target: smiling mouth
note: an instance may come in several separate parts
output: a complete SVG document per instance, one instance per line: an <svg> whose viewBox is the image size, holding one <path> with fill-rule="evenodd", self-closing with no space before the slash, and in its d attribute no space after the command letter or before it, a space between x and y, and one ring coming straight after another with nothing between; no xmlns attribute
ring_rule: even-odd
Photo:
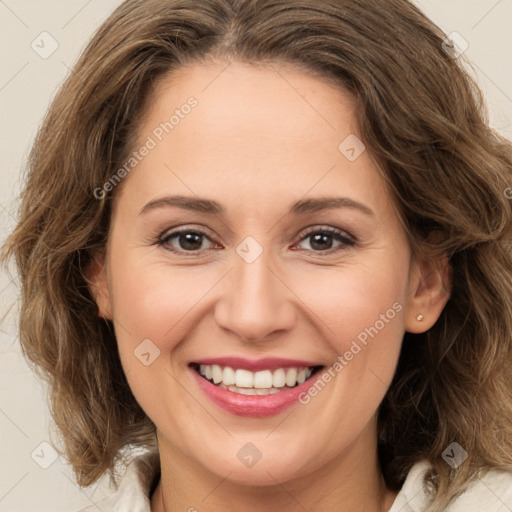
<svg viewBox="0 0 512 512"><path fill-rule="evenodd" d="M311 378L323 368L323 366L301 367L293 367L279 368L275 370L265 370L253 372L245 369L236 369L228 366L210 365L191 363L189 366L195 370L201 377L217 387L236 393L246 395L267 395L281 392L295 388Z"/></svg>

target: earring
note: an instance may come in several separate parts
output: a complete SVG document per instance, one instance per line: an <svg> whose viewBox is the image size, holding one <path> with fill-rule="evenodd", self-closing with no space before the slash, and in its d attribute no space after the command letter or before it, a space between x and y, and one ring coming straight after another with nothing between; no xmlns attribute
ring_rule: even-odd
<svg viewBox="0 0 512 512"><path fill-rule="evenodd" d="M424 320L424 316L422 314L418 314L416 318L416 320L421 322L422 321Z"/></svg>

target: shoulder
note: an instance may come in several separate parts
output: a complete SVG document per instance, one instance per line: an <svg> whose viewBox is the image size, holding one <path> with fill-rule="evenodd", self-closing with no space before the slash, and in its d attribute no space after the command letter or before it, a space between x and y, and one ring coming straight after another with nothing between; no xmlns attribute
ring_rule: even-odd
<svg viewBox="0 0 512 512"><path fill-rule="evenodd" d="M160 474L160 466L158 452L152 451L139 456L132 460L127 466L126 471L119 485L111 495L77 512L97 512L99 509L106 512L150 512L150 495L153 487Z"/></svg>
<svg viewBox="0 0 512 512"><path fill-rule="evenodd" d="M452 502L446 512L507 512L512 510L512 472L489 470L484 472L467 486L466 490ZM429 501L429 489L425 487L424 477L430 466L429 462L423 461L414 465L409 472L402 488L389 512L423 512L427 509Z"/></svg>

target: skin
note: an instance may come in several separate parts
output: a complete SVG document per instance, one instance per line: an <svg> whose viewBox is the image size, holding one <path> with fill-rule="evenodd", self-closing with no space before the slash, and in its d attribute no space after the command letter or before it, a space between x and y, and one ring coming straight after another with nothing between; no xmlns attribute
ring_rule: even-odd
<svg viewBox="0 0 512 512"><path fill-rule="evenodd" d="M392 199L367 149L352 163L337 148L349 134L358 134L354 101L346 92L284 63L261 66L210 61L182 68L160 82L139 125L136 150L168 115L194 95L199 103L127 176L116 194L106 252L98 253L91 271L91 288L103 317L114 320L122 364L135 397L156 425L163 476L151 502L152 512L187 510L290 511L387 511L397 494L386 488L377 459L376 411L394 375L404 331L422 332L434 325L448 298L443 286L445 265L412 261L409 244ZM199 389L187 365L204 357L241 356L251 359L281 357L317 361L327 367L347 351L357 335L373 324L396 302L403 307L312 401L267 418L241 418L216 407ZM211 215L165 205L140 214L145 204L169 194L214 199L226 209L225 214ZM363 203L374 212L370 215L352 207L333 208L306 214L288 214L292 204L302 199L341 196ZM158 246L157 239L181 228L208 232L196 242L199 252L191 255L178 236ZM254 237L264 251L253 263L246 263L235 250L246 236ZM311 234L327 227L338 228L356 240L352 246L328 236L319 250ZM143 339L151 339L161 354L147 367L133 353ZM242 464L236 454L247 442L252 442L263 456L251 469Z"/></svg>

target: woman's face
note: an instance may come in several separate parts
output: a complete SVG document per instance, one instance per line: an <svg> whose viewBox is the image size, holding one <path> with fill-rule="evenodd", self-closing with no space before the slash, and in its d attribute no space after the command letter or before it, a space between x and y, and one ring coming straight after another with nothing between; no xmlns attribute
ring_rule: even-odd
<svg viewBox="0 0 512 512"><path fill-rule="evenodd" d="M363 461L376 456L376 411L392 379L405 330L420 330L414 317L430 312L417 310L422 289L420 272L411 262L409 246L392 201L370 155L358 139L354 100L338 89L291 67L212 64L195 64L166 77L154 93L139 128L133 164L115 200L105 268L97 285L100 312L114 321L122 365L134 395L157 428L161 450L235 482L271 486L340 461ZM294 385L319 366L323 367L296 390ZM217 385L200 376L198 370L218 381ZM438 314L421 323L428 329Z"/></svg>

